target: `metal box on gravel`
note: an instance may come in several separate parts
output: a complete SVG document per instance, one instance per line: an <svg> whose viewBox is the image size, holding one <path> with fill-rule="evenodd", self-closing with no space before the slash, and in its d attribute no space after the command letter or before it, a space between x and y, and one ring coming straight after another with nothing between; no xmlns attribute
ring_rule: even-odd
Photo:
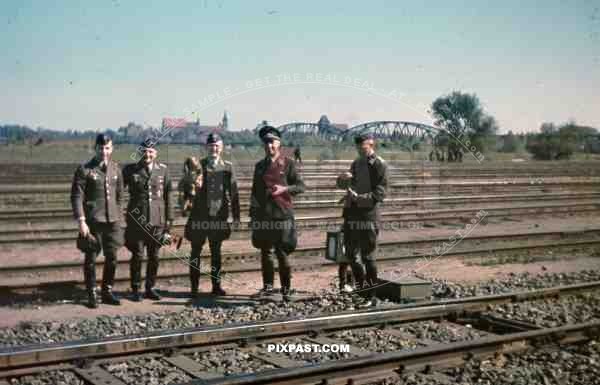
<svg viewBox="0 0 600 385"><path fill-rule="evenodd" d="M400 302L409 302L429 299L432 292L432 285L430 281L428 281L414 277L403 277L394 281L382 279L379 280L379 284L377 288L377 296L383 299L387 298L391 301Z"/></svg>

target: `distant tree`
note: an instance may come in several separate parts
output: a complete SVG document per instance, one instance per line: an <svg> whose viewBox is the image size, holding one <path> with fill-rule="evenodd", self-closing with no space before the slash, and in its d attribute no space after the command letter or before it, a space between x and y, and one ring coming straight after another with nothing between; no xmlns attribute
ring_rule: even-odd
<svg viewBox="0 0 600 385"><path fill-rule="evenodd" d="M499 150L500 152L511 153L521 152L524 147L524 139L522 136L516 135L510 130L503 138L503 143Z"/></svg>
<svg viewBox="0 0 600 385"><path fill-rule="evenodd" d="M548 122L543 122L540 128L540 132L544 134L553 134L557 132L558 131L557 128L554 123Z"/></svg>
<svg viewBox="0 0 600 385"><path fill-rule="evenodd" d="M492 116L485 113L482 107L478 97L474 94L463 93L459 91L453 91L452 93L437 98L432 104L431 108L433 116L436 120L435 125L439 126L447 131L447 139L447 155L446 159L450 161L462 160L462 142L468 136L472 142L484 144L495 134L498 128L495 120ZM439 138L438 142L446 141L446 138ZM482 153L488 148L478 148Z"/></svg>
<svg viewBox="0 0 600 385"><path fill-rule="evenodd" d="M527 144L527 151L531 153L536 160L552 160L569 159L576 150L576 137L574 133L568 129L561 128L556 130L554 125L543 125L540 129L540 133L529 138Z"/></svg>

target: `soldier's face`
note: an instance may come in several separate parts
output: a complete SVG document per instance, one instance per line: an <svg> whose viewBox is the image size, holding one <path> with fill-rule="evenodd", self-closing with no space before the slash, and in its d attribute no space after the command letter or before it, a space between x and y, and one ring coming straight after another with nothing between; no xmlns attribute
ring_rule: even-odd
<svg viewBox="0 0 600 385"><path fill-rule="evenodd" d="M215 158L219 157L222 151L223 147L223 143L224 142L220 141L215 143L211 143L207 145L208 149L208 153L211 157Z"/></svg>
<svg viewBox="0 0 600 385"><path fill-rule="evenodd" d="M110 158L113 151L113 147L112 142L109 142L108 144L96 146L96 157L101 161L106 161Z"/></svg>
<svg viewBox="0 0 600 385"><path fill-rule="evenodd" d="M373 139L368 139L361 142L363 143L357 144L357 148L359 155L364 156L368 156L372 154L374 150L374 146L375 144Z"/></svg>
<svg viewBox="0 0 600 385"><path fill-rule="evenodd" d="M143 158L145 163L150 163L156 159L157 155L157 150L154 148L147 148L144 153Z"/></svg>
<svg viewBox="0 0 600 385"><path fill-rule="evenodd" d="M279 154L280 148L280 141L278 140L273 139L269 139L264 142L264 146L265 154L271 157L273 157Z"/></svg>

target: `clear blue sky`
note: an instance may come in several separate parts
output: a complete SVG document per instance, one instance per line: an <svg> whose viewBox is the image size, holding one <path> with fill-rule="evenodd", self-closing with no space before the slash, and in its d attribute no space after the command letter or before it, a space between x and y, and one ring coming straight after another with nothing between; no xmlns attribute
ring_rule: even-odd
<svg viewBox="0 0 600 385"><path fill-rule="evenodd" d="M163 116L182 116L209 95L229 89L230 97L205 106L198 116L206 124L216 123L227 108L233 128L252 127L263 118L277 124L293 121L316 121L324 112L332 121L353 124L373 120L398 120L427 121L427 117L419 111L418 104L429 104L438 96L456 89L476 93L490 113L496 117L503 131L536 130L543 121L563 122L573 118L579 123L600 127L600 3L596 1L435 1L417 2L387 1L244 1L222 0L166 1L36 1L4 1L0 6L0 46L3 54L0 63L0 124L13 123L52 128L92 129L115 128L132 121L158 126ZM342 84L278 84L274 87L248 90L246 83L268 75L272 86L283 73L295 74L305 81L307 74L331 74ZM345 77L367 81L377 92L343 86ZM399 102L382 96L393 92L405 94Z"/></svg>

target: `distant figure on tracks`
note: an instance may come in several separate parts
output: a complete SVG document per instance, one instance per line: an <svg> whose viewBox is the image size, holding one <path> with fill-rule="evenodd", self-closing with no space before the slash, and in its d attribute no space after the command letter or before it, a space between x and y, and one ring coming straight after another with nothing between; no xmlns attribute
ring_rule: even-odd
<svg viewBox="0 0 600 385"><path fill-rule="evenodd" d="M200 257L203 246L208 238L211 255L211 271L212 295L221 296L226 294L221 285L221 250L222 242L230 237L231 231L231 226L228 221L230 207L233 220L233 227L238 229L240 225L240 207L238 186L234 168L232 163L222 159L223 139L216 133L212 133L207 136L206 144L209 155L201 160L197 178L193 180L195 193L189 218L185 228L185 238L191 241L190 272L191 296L196 297L198 293L200 274ZM186 189L191 190L191 186L187 186Z"/></svg>
<svg viewBox="0 0 600 385"><path fill-rule="evenodd" d="M138 152L142 153L142 157L138 162L125 166L123 170L124 183L129 192L129 200L126 219L127 227L125 233L125 245L132 254L130 262L130 276L133 301L140 302L144 297L153 300L160 300L161 298L155 288L159 265L159 252L161 247L166 244L173 224L174 213L171 196L172 192L172 187L167 166L156 160L158 152L152 139L145 139L138 148ZM144 294L140 293L142 262L144 252L147 257L147 263L144 290Z"/></svg>
<svg viewBox="0 0 600 385"><path fill-rule="evenodd" d="M337 188L346 188L347 193L343 215L344 219L343 227L345 248L347 257L350 261L358 291L363 290L369 300L366 304L368 306L377 304L376 292L377 278L377 269L375 259L375 253L377 245L377 237L379 233L378 219L378 208L384 199L388 181L388 166L383 159L375 154L375 137L368 132L355 137L355 142L359 156L351 165L349 172L341 174L337 180Z"/></svg>
<svg viewBox="0 0 600 385"><path fill-rule="evenodd" d="M84 276L89 308L97 308L96 279L96 259L102 249L105 259L102 282L101 297L103 303L115 305L120 305L120 300L112 292L117 262L116 258L118 249L123 245L123 234L121 226L123 222L123 179L120 167L117 163L111 160L113 145L111 137L105 134L100 134L96 137L95 147L96 156L86 163L78 167L74 175L71 192L71 202L74 216L78 223L79 232L78 247L85 253L84 270Z"/></svg>
<svg viewBox="0 0 600 385"><path fill-rule="evenodd" d="M281 135L278 130L270 126L264 126L259 130L259 135L263 143L266 156L255 165L250 201L250 214L252 230L252 245L261 250L261 264L263 283L263 287L259 292L259 296L269 296L272 292L274 277L274 270L273 251L278 260L278 264L281 290L284 300L288 301L292 298L291 285L291 269L288 256L297 247L297 238L292 199L296 194L303 193L305 188L301 175L297 173L295 161L280 153Z"/></svg>
<svg viewBox="0 0 600 385"><path fill-rule="evenodd" d="M295 146L295 147L293 155L294 155L294 159L298 164L302 164L301 148L300 144L299 144Z"/></svg>

